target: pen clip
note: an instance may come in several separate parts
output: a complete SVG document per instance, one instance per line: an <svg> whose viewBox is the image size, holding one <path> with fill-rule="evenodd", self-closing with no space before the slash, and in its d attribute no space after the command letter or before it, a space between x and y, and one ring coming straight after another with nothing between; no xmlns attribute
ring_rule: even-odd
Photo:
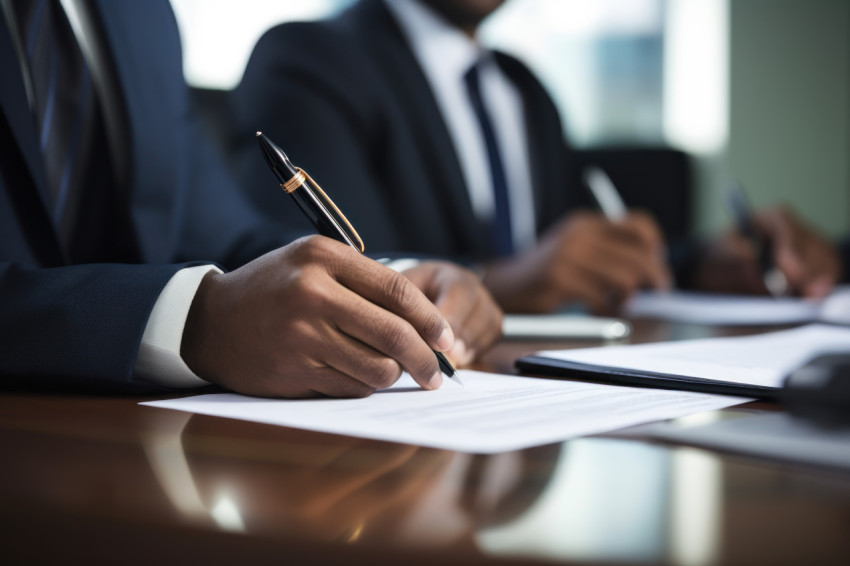
<svg viewBox="0 0 850 566"><path fill-rule="evenodd" d="M296 190L307 182L309 182L307 188L318 194L324 202L333 212L336 216L336 220L341 222L347 228L349 240L356 241L358 250L362 253L366 250L364 243L355 229L342 212L315 181L312 179L308 173L299 167L294 167L299 173L280 186L288 194Z"/></svg>

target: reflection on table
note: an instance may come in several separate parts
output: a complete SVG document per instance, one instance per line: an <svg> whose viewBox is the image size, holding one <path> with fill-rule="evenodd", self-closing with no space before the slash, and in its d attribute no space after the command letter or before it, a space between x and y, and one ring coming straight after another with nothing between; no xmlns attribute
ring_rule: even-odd
<svg viewBox="0 0 850 566"><path fill-rule="evenodd" d="M524 563L539 561L704 564L725 562L840 561L850 552L850 478L818 469L790 468L763 461L649 442L638 433L592 437L521 451L482 456L344 437L137 406L138 398L7 391L0 395L0 446L5 464L0 468L0 539L10 558L57 559L94 551L103 559L141 562L182 556L215 561L279 559L320 562L433 564ZM552 344L515 343L501 345L479 369L507 370L514 357ZM637 325L635 340L646 341L684 336L695 331L675 325ZM690 418L721 418L745 411L771 410L770 405L752 405Z"/></svg>

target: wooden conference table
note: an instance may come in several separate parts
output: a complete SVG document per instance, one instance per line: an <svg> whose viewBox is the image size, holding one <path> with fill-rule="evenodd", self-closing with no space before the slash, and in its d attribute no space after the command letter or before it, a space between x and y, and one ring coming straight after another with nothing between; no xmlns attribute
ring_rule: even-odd
<svg viewBox="0 0 850 566"><path fill-rule="evenodd" d="M850 561L850 475L653 442L636 432L577 439L560 444L486 457L330 435L138 406L140 397L0 391L0 563L24 562L99 563L471 564L582 563L782 563L817 564ZM633 343L731 333L723 329L637 321ZM513 359L533 350L586 344L504 342L478 368L510 373ZM746 411L777 410L767 403L719 411L719 418Z"/></svg>

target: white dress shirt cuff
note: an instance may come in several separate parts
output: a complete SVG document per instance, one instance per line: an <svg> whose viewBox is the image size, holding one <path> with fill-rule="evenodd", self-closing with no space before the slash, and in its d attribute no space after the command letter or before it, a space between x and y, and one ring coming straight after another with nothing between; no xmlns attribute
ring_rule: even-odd
<svg viewBox="0 0 850 566"><path fill-rule="evenodd" d="M180 352L183 332L190 307L203 277L211 271L221 273L220 269L212 265L202 265L182 269L175 273L163 289L152 310L145 329L134 369L134 377L162 386L177 388L191 388L210 384L192 372L181 357Z"/></svg>
<svg viewBox="0 0 850 566"><path fill-rule="evenodd" d="M385 258L378 260L383 264L397 272L400 273L418 266L421 262L421 260L410 258L391 259L387 258Z"/></svg>

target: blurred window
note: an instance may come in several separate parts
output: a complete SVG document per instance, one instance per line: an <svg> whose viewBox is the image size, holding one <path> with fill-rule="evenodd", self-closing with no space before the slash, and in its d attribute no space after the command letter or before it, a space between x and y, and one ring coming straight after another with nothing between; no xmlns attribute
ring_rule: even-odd
<svg viewBox="0 0 850 566"><path fill-rule="evenodd" d="M238 84L255 43L265 31L277 24L288 21L319 19L331 15L352 4L354 0L171 0L180 31L184 54L184 72L188 83L193 86L205 88L230 89Z"/></svg>
<svg viewBox="0 0 850 566"><path fill-rule="evenodd" d="M727 0L510 0L483 25L480 38L484 44L512 53L527 63L544 83L560 109L568 136L577 147L605 143L666 143L699 153L716 153L726 144L728 83L727 41ZM184 42L186 79L194 86L229 89L238 84L254 43L267 28L284 21L314 19L331 15L351 4L351 0L172 0Z"/></svg>
<svg viewBox="0 0 850 566"><path fill-rule="evenodd" d="M515 54L528 64L544 82L560 108L570 138L579 145L598 142L640 139L655 141L662 139L663 71L663 0L512 0L487 22L481 34L484 42Z"/></svg>

